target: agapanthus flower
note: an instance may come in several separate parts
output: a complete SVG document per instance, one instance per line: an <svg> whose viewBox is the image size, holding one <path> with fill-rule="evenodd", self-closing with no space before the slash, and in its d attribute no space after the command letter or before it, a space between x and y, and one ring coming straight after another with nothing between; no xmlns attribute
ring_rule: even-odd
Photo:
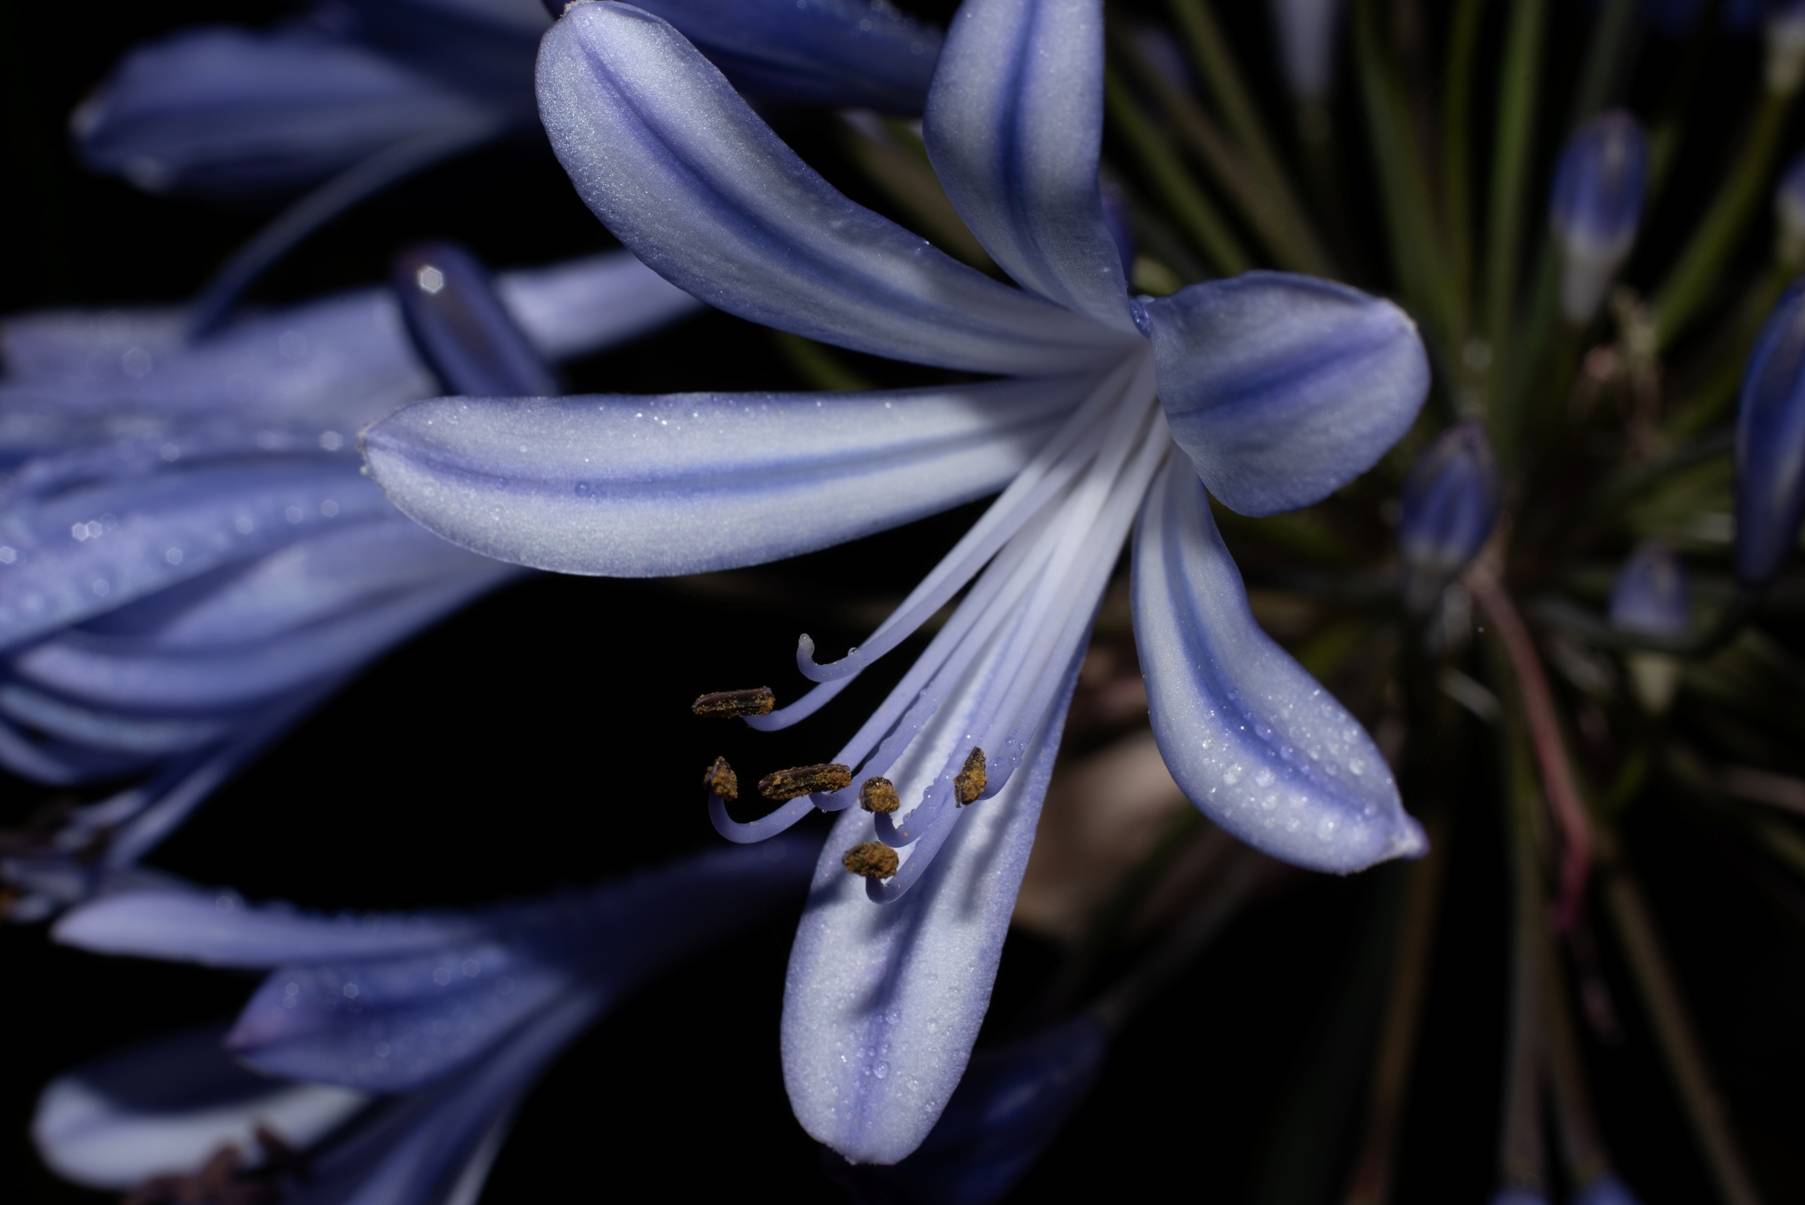
<svg viewBox="0 0 1805 1205"><path fill-rule="evenodd" d="M1658 541L1648 541L1637 548L1621 569L1613 585L1610 603L1610 619L1619 629L1660 638L1677 639L1690 629L1690 598L1684 570L1671 550Z"/></svg>
<svg viewBox="0 0 1805 1205"><path fill-rule="evenodd" d="M1400 498L1399 545L1404 574L1403 588L1408 606L1415 611L1426 611L1445 586L1477 556L1497 523L1501 502L1496 462L1481 424L1467 421L1441 434L1413 464Z"/></svg>
<svg viewBox="0 0 1805 1205"><path fill-rule="evenodd" d="M61 786L128 780L117 793L56 817L49 830L11 840L6 877L38 894L26 915L81 894L92 875L129 866L232 772L372 658L510 575L408 522L362 474L353 433L397 404L451 385L545 385L541 359L603 348L692 309L695 303L622 252L490 280L466 254L440 247L408 257L402 290L373 288L244 319L211 338L189 343L163 314L43 314L10 322L4 333L10 371L0 397L0 767L31 780Z"/></svg>
<svg viewBox="0 0 1805 1205"><path fill-rule="evenodd" d="M1020 289L983 277L837 192L791 152L691 44L654 14L615 2L573 5L546 36L539 58L540 111L555 150L588 206L647 264L698 297L752 320L857 350L1001 379L854 394L718 394L537 400L450 398L405 407L364 435L373 475L402 509L436 532L491 557L568 572L639 576L749 565L844 541L1001 489L1003 494L889 619L843 660L821 664L804 636L797 663L816 688L780 710L764 690L704 701L767 731L805 719L969 585L929 647L833 762L772 775L761 786L781 807L752 823L731 818L739 778L722 762L707 775L716 827L736 842L767 838L816 810L839 813L792 956L783 1021L786 1082L803 1127L854 1161L895 1162L920 1144L958 1084L984 1011L1092 615L1136 518L1133 609L1155 733L1173 777L1210 817L1255 845L1305 866L1345 872L1425 848L1379 753L1357 722L1259 629L1204 496L1255 516L1312 504L1372 465L1411 423L1425 395L1428 368L1414 325L1397 307L1335 283L1267 272L1193 286L1171 297L1130 299L1096 184L1102 131L1102 12L1098 0L972 0L956 16L932 84L924 129L935 171L967 225Z"/></svg>
<svg viewBox="0 0 1805 1205"><path fill-rule="evenodd" d="M671 965L800 899L814 854L806 843L781 840L755 850L719 850L588 889L460 912L326 916L154 879L129 884L65 915L55 929L60 941L96 951L269 972L234 1027L167 1036L70 1072L49 1085L40 1101L32 1133L45 1160L62 1175L93 1187L137 1190L136 1201L180 1202L201 1189L250 1201L274 1198L306 1205L425 1205L474 1200L526 1094L559 1053L606 1010Z"/></svg>
<svg viewBox="0 0 1805 1205"><path fill-rule="evenodd" d="M1582 324L1591 320L1616 274L1630 253L1640 221L1647 173L1648 147L1639 123L1628 112L1614 111L1599 115L1575 131L1564 148L1556 172L1551 201L1551 225L1562 255L1561 306L1563 315L1569 322Z"/></svg>
<svg viewBox="0 0 1805 1205"><path fill-rule="evenodd" d="M177 32L132 50L73 118L76 147L89 164L151 190L225 197L291 192L384 156L425 161L533 127L532 58L548 16L539 0L323 0L299 18L264 29L206 25ZM871 0L843 0L799 6L792 0L649 0L645 7L676 23L749 93L779 101L919 113L939 45L938 32Z"/></svg>
<svg viewBox="0 0 1805 1205"><path fill-rule="evenodd" d="M1736 437L1736 572L1746 582L1756 586L1772 581L1795 554L1805 516L1805 285L1794 285L1781 300L1762 329L1744 376Z"/></svg>

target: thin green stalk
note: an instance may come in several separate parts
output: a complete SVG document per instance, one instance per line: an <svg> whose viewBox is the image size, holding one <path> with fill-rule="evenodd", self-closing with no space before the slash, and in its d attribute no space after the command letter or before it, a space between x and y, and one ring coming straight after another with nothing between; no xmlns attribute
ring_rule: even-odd
<svg viewBox="0 0 1805 1205"><path fill-rule="evenodd" d="M1200 250L1215 270L1226 275L1246 271L1254 265L1209 199L1197 185L1158 128L1141 109L1119 77L1112 71L1106 77L1106 109L1169 210L1171 217Z"/></svg>
<svg viewBox="0 0 1805 1205"><path fill-rule="evenodd" d="M1756 228L1752 219L1766 199L1789 114L1791 95L1765 94L1753 122L1724 178L1715 200L1654 298L1653 313L1657 345L1665 350L1711 300L1721 272L1730 265L1739 239Z"/></svg>
<svg viewBox="0 0 1805 1205"><path fill-rule="evenodd" d="M1488 210L1488 245L1485 274L1487 303L1485 329L1491 342L1493 379L1497 383L1512 360L1510 339L1517 284L1517 265L1524 257L1522 221L1540 69L1542 37L1546 7L1546 0L1518 0L1513 4L1501 67L1497 125Z"/></svg>
<svg viewBox="0 0 1805 1205"><path fill-rule="evenodd" d="M1205 0L1168 0L1170 8L1200 70L1199 75L1220 106L1229 125L1273 195L1301 212L1268 132L1237 67L1235 49L1224 36Z"/></svg>
<svg viewBox="0 0 1805 1205"><path fill-rule="evenodd" d="M1570 124L1576 126L1589 119L1602 109L1615 88L1638 28L1635 21L1637 0L1610 0L1593 30Z"/></svg>
<svg viewBox="0 0 1805 1205"><path fill-rule="evenodd" d="M1348 1205L1381 1205L1390 1198L1393 1163L1409 1081L1419 1037L1419 1027L1428 981L1428 969L1448 860L1448 825L1439 816L1429 825L1429 855L1411 866L1374 1075L1369 1093L1366 1132L1345 1199Z"/></svg>
<svg viewBox="0 0 1805 1205"><path fill-rule="evenodd" d="M1708 375L1691 389L1683 405L1674 409L1666 427L1668 436L1677 441L1690 440L1721 421L1738 394L1747 366L1748 354L1760 330L1790 281L1786 268L1774 262L1747 293L1715 337L1714 364Z"/></svg>
<svg viewBox="0 0 1805 1205"><path fill-rule="evenodd" d="M1379 5L1376 0L1363 0L1355 14L1356 50L1363 107L1378 164L1389 243L1396 271L1410 303L1444 340L1454 329L1455 302L1452 277L1441 270L1439 241L1430 205L1427 172L1405 108L1383 50L1378 27Z"/></svg>
<svg viewBox="0 0 1805 1205"><path fill-rule="evenodd" d="M1171 128L1210 172L1219 186L1234 203L1241 217L1259 236L1281 268L1318 275L1334 275L1334 271L1306 215L1285 192L1270 189L1246 157L1182 89L1149 62L1145 52L1129 38L1113 38L1112 49L1124 59L1136 78L1142 79L1151 90Z"/></svg>
<svg viewBox="0 0 1805 1205"><path fill-rule="evenodd" d="M868 391L874 384L845 364L833 350L817 342L786 332L778 332L773 336L781 355L806 380L816 388L832 391Z"/></svg>
<svg viewBox="0 0 1805 1205"><path fill-rule="evenodd" d="M1456 305L1454 338L1459 352L1473 330L1473 223L1471 189L1471 157L1469 148L1474 66L1486 0L1459 0L1450 33L1441 155L1443 216L1445 221Z"/></svg>

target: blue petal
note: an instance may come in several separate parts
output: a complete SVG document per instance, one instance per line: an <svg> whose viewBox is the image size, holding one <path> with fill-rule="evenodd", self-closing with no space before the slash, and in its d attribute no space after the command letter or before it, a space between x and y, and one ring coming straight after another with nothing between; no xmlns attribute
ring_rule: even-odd
<svg viewBox="0 0 1805 1205"><path fill-rule="evenodd" d="M960 1083L985 1012L1055 756L1075 676L1075 665L1047 722L1016 772L996 795L971 805L920 883L894 903L873 904L862 880L848 874L840 861L846 849L875 837L872 815L848 807L834 827L815 874L815 884L793 948L786 984L782 1034L785 1080L796 1116L808 1133L856 1163L896 1163L921 1145ZM937 732L913 745L896 772L897 779L931 777L963 737L961 721L936 719Z"/></svg>
<svg viewBox="0 0 1805 1205"><path fill-rule="evenodd" d="M856 538L992 492L1011 478L1094 381L1075 377L855 394L713 394L532 400L439 399L404 408L365 433L364 450L374 477L401 510L445 538L496 559L564 572L634 576L696 572L760 563Z"/></svg>
<svg viewBox="0 0 1805 1205"><path fill-rule="evenodd" d="M1683 566L1669 548L1657 541L1649 541L1638 547L1620 570L1614 583L1610 600L1610 617L1613 624L1622 630L1671 639L1683 637L1691 628L1690 593Z"/></svg>
<svg viewBox="0 0 1805 1205"><path fill-rule="evenodd" d="M1169 464L1147 498L1134 542L1132 586L1135 634L1148 690L1152 729L1172 777L1204 814L1231 833L1270 855L1307 868L1347 874L1393 857L1418 855L1427 848L1423 832L1404 812L1387 763L1362 728L1313 678L1260 629L1249 608L1242 581L1208 511L1204 492L1181 463Z"/></svg>
<svg viewBox="0 0 1805 1205"><path fill-rule="evenodd" d="M1155 353L1160 392L1172 433L1212 493L1231 509L1250 516L1270 514L1315 503L1367 469L1410 427L1427 394L1430 368L1413 321L1398 307L1343 285L1289 274L1259 272L1190 287L1173 296L1144 302Z"/></svg>
<svg viewBox="0 0 1805 1205"><path fill-rule="evenodd" d="M579 990L556 1002L464 1073L382 1110L367 1124L323 1154L291 1200L293 1205L475 1205L490 1165L515 1114L533 1084L553 1059L592 1022L606 1002L594 993Z"/></svg>
<svg viewBox="0 0 1805 1205"><path fill-rule="evenodd" d="M486 107L461 91L376 52L334 39L299 24L264 31L202 26L134 49L73 118L77 148L91 168L123 176L144 189L220 197L288 191L319 181L398 141L486 119Z"/></svg>
<svg viewBox="0 0 1805 1205"><path fill-rule="evenodd" d="M941 44L940 32L909 18L882 0L687 0L644 0L637 6L669 22L711 60L739 90L758 98L818 106L869 108L905 116L919 115L927 98Z"/></svg>
<svg viewBox="0 0 1805 1205"><path fill-rule="evenodd" d="M1134 334L1120 254L1105 222L1098 175L1103 119L1103 17L1101 0L966 0L953 23L928 107L923 133L938 176L959 213L993 259L1022 286L1130 335Z"/></svg>
<svg viewBox="0 0 1805 1205"><path fill-rule="evenodd" d="M539 110L554 149L590 210L653 269L698 298L750 320L874 354L946 367L993 373L1049 373L1098 362L1121 336L981 275L837 192L778 139L713 67L669 25L627 4L591 3L571 8L543 40L538 67Z"/></svg>
<svg viewBox="0 0 1805 1205"><path fill-rule="evenodd" d="M1101 1069L1108 1042L1107 1032L1095 1019L1083 1014L1030 1037L976 1053L940 1121L915 1153L894 1167L861 1166L839 1169L858 1200L941 1205L988 1205L1005 1197L1052 1142L1063 1125L1085 1098Z"/></svg>
<svg viewBox="0 0 1805 1205"><path fill-rule="evenodd" d="M52 443L72 438L71 418L79 415L129 431L153 417L230 415L240 422L311 423L330 445L403 403L433 394L433 377L416 356L391 291L372 287L247 318L200 343L184 344L176 335L180 320L166 310L55 312L7 320L4 335L11 377L0 385L0 447L7 443L7 425L25 426L34 413ZM566 358L616 345L700 308L693 298L673 287L625 252L617 251L545 267L503 273L496 284L501 298L536 348L548 358Z"/></svg>
<svg viewBox="0 0 1805 1205"><path fill-rule="evenodd" d="M464 249L447 243L416 247L398 257L391 276L405 323L421 360L434 371L444 392L483 395L505 394L547 396L561 392L555 374L506 307L485 267Z"/></svg>
<svg viewBox="0 0 1805 1205"><path fill-rule="evenodd" d="M346 526L388 513L385 499L358 475L355 462L341 456L252 453L190 466L178 471L77 487L6 515L0 527L0 648L11 647L191 578L236 559L261 554L328 527Z"/></svg>
<svg viewBox="0 0 1805 1205"><path fill-rule="evenodd" d="M587 891L492 907L468 916L362 919L298 918L264 909L208 911L174 899L159 909L168 928L154 931L102 903L59 926L59 935L106 941L108 949L242 962L284 959L242 1012L228 1043L249 1065L271 1073L377 1091L405 1091L469 1061L580 985L594 985L608 999L617 998L677 959L752 922L775 906L799 898L814 853L807 843L785 840L750 849L722 849ZM412 923L437 931L442 941L414 942L405 930ZM325 956L317 961L282 954L289 940Z"/></svg>
<svg viewBox="0 0 1805 1205"><path fill-rule="evenodd" d="M46 1163L62 1177L96 1189L126 1190L155 1175L188 1173L229 1143L248 1155L258 1151L253 1130L265 1124L297 1148L312 1144L364 1107L367 1098L342 1088L271 1080L240 1067L223 1052L220 1030L209 1028L172 1035L94 1060L54 1080L40 1096L32 1124L32 1140Z"/></svg>

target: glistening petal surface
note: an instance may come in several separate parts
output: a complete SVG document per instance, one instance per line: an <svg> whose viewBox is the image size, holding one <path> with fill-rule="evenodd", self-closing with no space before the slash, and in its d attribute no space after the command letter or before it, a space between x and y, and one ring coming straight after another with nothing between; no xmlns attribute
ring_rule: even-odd
<svg viewBox="0 0 1805 1205"><path fill-rule="evenodd" d="M848 874L840 862L844 850L875 836L871 814L847 808L828 839L792 953L786 984L782 1034L785 1081L797 1118L810 1134L855 1163L896 1163L916 1149L931 1130L961 1079L983 1019L1057 749L1075 676L1068 673L1058 703L1020 768L996 795L971 804L922 881L896 902L879 905L868 899L864 881ZM963 714L934 720L934 735L918 740L896 769L896 781L912 781L942 764L963 735Z"/></svg>
<svg viewBox="0 0 1805 1205"><path fill-rule="evenodd" d="M1120 253L1105 221L1098 174L1103 115L1103 17L1101 0L967 0L954 21L934 84L924 124L925 139L938 176L962 218L998 265L1024 287L1129 335L1134 335Z"/></svg>
<svg viewBox="0 0 1805 1205"><path fill-rule="evenodd" d="M1204 491L1180 461L1168 465L1148 496L1134 541L1132 587L1135 635L1148 691L1152 727L1163 758L1181 789L1214 822L1251 845L1297 866L1339 873L1357 871L1389 858L1421 854L1427 847L1420 827L1405 814L1386 761L1356 720L1256 624L1240 576L1210 516Z"/></svg>
<svg viewBox="0 0 1805 1205"><path fill-rule="evenodd" d="M1097 362L1121 336L959 264L900 227L847 199L799 159L751 110L715 68L671 26L626 3L589 3L570 9L542 42L537 78L541 116L553 148L590 210L650 267L696 297L755 322L883 356L978 372L1043 374Z"/></svg>
<svg viewBox="0 0 1805 1205"><path fill-rule="evenodd" d="M408 406L367 431L363 447L375 479L404 512L449 540L496 559L563 572L632 576L697 572L766 562L862 536L983 495L1003 486L1093 382L1076 377L851 394L705 394L652 397L595 396L532 400L447 398Z"/></svg>
<svg viewBox="0 0 1805 1205"><path fill-rule="evenodd" d="M1144 302L1157 364L1160 395L1173 436L1214 495L1234 511L1251 515L1271 514L1315 503L1372 466L1413 423L1430 384L1427 357L1413 321L1395 305L1340 284L1290 274L1259 272L1191 286L1172 296Z"/></svg>

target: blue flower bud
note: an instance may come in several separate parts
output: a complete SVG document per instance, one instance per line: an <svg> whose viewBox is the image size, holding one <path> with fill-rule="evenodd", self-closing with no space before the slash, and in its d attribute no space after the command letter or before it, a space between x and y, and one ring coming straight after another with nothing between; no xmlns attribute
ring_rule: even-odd
<svg viewBox="0 0 1805 1205"><path fill-rule="evenodd" d="M1482 427L1473 421L1448 429L1420 456L1406 480L1402 494L1399 540L1405 571L1405 596L1413 610L1425 610L1449 580L1459 573L1480 551L1495 524L1499 508L1499 489L1495 461Z"/></svg>
<svg viewBox="0 0 1805 1205"><path fill-rule="evenodd" d="M1552 194L1551 223L1562 252L1561 298L1563 315L1571 322L1588 323L1634 243L1643 203L1647 170L1647 143L1640 125L1627 112L1611 111L1590 120L1571 137L1559 160Z"/></svg>
<svg viewBox="0 0 1805 1205"><path fill-rule="evenodd" d="M1795 284L1782 299L1760 333L1743 382L1736 445L1736 570L1746 583L1760 585L1778 575L1795 547L1805 510L1805 285Z"/></svg>
<svg viewBox="0 0 1805 1205"><path fill-rule="evenodd" d="M1792 162L1782 176L1775 197L1776 220L1779 232L1778 255L1783 265L1792 270L1805 266L1805 154L1800 154Z"/></svg>
<svg viewBox="0 0 1805 1205"><path fill-rule="evenodd" d="M1665 545L1651 541L1638 547L1621 569L1614 584L1610 602L1610 617L1613 624L1624 631L1661 638L1680 638L1690 630L1690 596L1684 570L1676 557Z"/></svg>
<svg viewBox="0 0 1805 1205"><path fill-rule="evenodd" d="M1288 85L1295 96L1308 100L1321 100L1332 86L1336 37L1344 5L1343 0L1272 0L1272 11L1277 30L1283 67Z"/></svg>
<svg viewBox="0 0 1805 1205"><path fill-rule="evenodd" d="M1549 1205L1549 1199L1546 1194L1536 1190L1514 1187L1502 1188L1491 1198L1490 1205Z"/></svg>

